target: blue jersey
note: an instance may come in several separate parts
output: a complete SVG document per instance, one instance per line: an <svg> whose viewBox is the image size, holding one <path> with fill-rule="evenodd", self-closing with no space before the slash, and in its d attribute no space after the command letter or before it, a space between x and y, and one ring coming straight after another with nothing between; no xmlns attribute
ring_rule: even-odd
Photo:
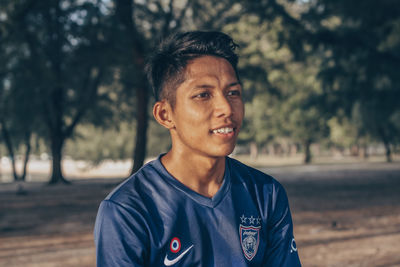
<svg viewBox="0 0 400 267"><path fill-rule="evenodd" d="M130 266L214 266L222 267L243 266L270 266L274 267L291 266L301 266L293 234L293 226L287 198L284 188L270 176L228 157L226 159L224 179L221 187L214 197L209 198L192 191L168 173L160 161L160 157L145 165L135 174L120 185L100 204L94 231L97 255L97 266L119 267Z"/></svg>

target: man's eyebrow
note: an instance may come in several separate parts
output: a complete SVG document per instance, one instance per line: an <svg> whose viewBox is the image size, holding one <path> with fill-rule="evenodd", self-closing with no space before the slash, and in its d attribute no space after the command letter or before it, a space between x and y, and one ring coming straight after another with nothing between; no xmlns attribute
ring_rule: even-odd
<svg viewBox="0 0 400 267"><path fill-rule="evenodd" d="M227 86L230 87L231 87L239 85L241 86L242 85L241 82L237 81L232 83L231 83Z"/></svg>
<svg viewBox="0 0 400 267"><path fill-rule="evenodd" d="M234 82L233 82L229 84L226 86L225 85L225 89L226 89L238 86L242 86L242 84L238 81Z"/></svg>
<svg viewBox="0 0 400 267"><path fill-rule="evenodd" d="M196 85L192 88L193 90L198 89L204 89L213 88L214 86L207 84L198 84L200 85Z"/></svg>
<svg viewBox="0 0 400 267"><path fill-rule="evenodd" d="M208 89L216 87L214 86L209 84L203 83L205 84L200 84L196 85L193 87L192 88L193 90L200 89ZM233 87L238 85L241 86L241 83L238 81L234 81L236 82L233 82L227 85L225 88L228 88Z"/></svg>

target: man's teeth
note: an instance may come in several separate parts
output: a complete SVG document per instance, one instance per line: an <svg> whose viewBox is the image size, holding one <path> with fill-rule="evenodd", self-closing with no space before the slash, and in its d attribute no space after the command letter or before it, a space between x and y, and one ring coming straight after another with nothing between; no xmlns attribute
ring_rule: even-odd
<svg viewBox="0 0 400 267"><path fill-rule="evenodd" d="M233 128L225 127L226 128L222 128L214 130L213 131L214 134L218 133L227 134L233 132Z"/></svg>

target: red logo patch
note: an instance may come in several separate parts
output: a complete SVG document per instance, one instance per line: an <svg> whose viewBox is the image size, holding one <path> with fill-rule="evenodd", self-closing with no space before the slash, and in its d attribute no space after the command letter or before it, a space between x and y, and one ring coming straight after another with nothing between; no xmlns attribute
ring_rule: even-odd
<svg viewBox="0 0 400 267"><path fill-rule="evenodd" d="M181 243L179 239L180 238L175 237L171 240L170 247L171 252L176 253L180 251L181 247Z"/></svg>

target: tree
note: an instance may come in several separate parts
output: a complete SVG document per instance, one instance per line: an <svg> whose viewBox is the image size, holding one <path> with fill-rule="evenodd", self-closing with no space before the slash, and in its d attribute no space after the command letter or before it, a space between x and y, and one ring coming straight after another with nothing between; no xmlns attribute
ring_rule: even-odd
<svg viewBox="0 0 400 267"><path fill-rule="evenodd" d="M318 61L315 55L311 58L303 57L299 60L288 44L281 39L281 34L286 30L282 18L278 16L268 19L257 14L244 15L238 26L234 27L234 36L244 44L241 50L242 61L240 65L247 104L245 122L240 141L252 141L258 146L263 146L272 142L279 143L302 144L305 154L304 162L308 164L311 160L310 144L319 141L326 133L326 126L323 108L318 102L323 93L320 84L316 78L318 71Z"/></svg>
<svg viewBox="0 0 400 267"><path fill-rule="evenodd" d="M331 1L327 0L317 1L286 1L265 0L249 3L248 7L250 11L266 21L276 18L280 18L283 29L279 33L280 44L287 46L291 51L295 60L303 60L307 58L317 57L321 60L319 64L319 78L322 83L323 97L319 97L325 113L332 117L343 109L349 118L355 104L360 106L360 123L370 136L380 139L386 148L387 161L391 160L391 143L398 142L399 129L395 124L399 108L397 101L400 93L398 72L400 61L399 47L400 43L400 7L390 0L378 1Z"/></svg>
<svg viewBox="0 0 400 267"><path fill-rule="evenodd" d="M18 33L18 37L12 44L25 52L14 60L24 73L36 79L29 87L22 85L24 90L40 96L34 99L36 106L40 107L34 115L40 117L47 129L46 136L49 140L52 157L52 172L50 183L67 182L63 176L61 167L62 155L62 150L66 139L71 137L76 126L81 120L85 114L96 102L99 97L99 86L106 73L107 61L110 57L107 53L107 26L104 22L105 16L100 12L101 6L97 3L86 1L81 2L61 1L7 1L7 24L12 27L11 32ZM19 72L19 68L11 68L10 72ZM24 94L25 99L29 99L29 94Z"/></svg>
<svg viewBox="0 0 400 267"><path fill-rule="evenodd" d="M13 176L15 182L20 180L24 181L27 173L27 166L31 149L31 136L34 131L33 126L35 119L30 116L29 115L31 111L30 106L22 103L20 97L13 95L0 95L0 101L1 105L0 112L0 132L6 146L11 163ZM22 144L25 148L22 172L19 176L16 167L16 151ZM10 90L12 94L17 90Z"/></svg>
<svg viewBox="0 0 400 267"><path fill-rule="evenodd" d="M25 58L27 50L17 44L21 38L20 33L14 29L7 19L7 14L1 12L0 34L3 39L0 45L1 52L0 56L1 62L6 63L1 65L0 70L0 77L1 81L0 88L0 134L7 149L11 164L14 181L25 180L31 147L31 136L35 133L39 133L40 127L37 127L38 120L34 116L37 101L37 96L34 94L32 89L35 83L35 78L24 66L29 63ZM18 175L16 167L16 156L17 152L21 146L25 147L23 165L21 175ZM5 3L4 7L6 11L14 8L13 3ZM36 129L33 128L36 124Z"/></svg>
<svg viewBox="0 0 400 267"><path fill-rule="evenodd" d="M398 142L399 130L396 126L395 119L400 108L397 102L400 95L400 79L398 72L400 65L400 7L390 0L378 1L355 1L351 2L339 0L341 1L321 1L311 2L308 10L303 16L303 21L313 35L307 40L315 50L325 51L321 67L320 77L325 91L327 107L332 110L344 110L349 118L355 106L359 107L359 123L366 132L373 137L380 140L385 145L387 161L391 161L391 143Z"/></svg>
<svg viewBox="0 0 400 267"><path fill-rule="evenodd" d="M147 141L148 111L149 95L145 72L145 57L147 53L145 49L147 46L146 40L138 30L133 16L137 8L132 1L122 0L116 0L115 3L116 7L115 14L117 21L116 25L120 28L119 35L120 37L125 36L122 40L119 51L121 51L121 59L120 66L122 70L122 81L125 91L135 89L136 97L136 139L133 158L134 160L134 164L131 172L133 173L137 171L143 164L146 152L145 150Z"/></svg>

